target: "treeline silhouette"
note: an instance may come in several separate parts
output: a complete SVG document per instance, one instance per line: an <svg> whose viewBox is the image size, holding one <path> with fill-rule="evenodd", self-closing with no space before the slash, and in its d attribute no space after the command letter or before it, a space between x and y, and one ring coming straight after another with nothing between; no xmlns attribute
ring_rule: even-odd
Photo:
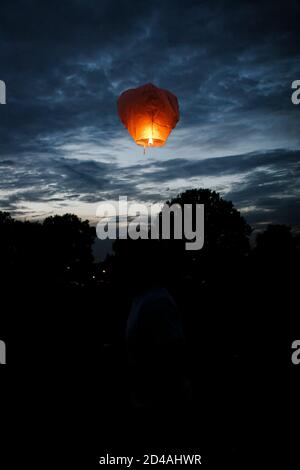
<svg viewBox="0 0 300 470"><path fill-rule="evenodd" d="M175 299L182 317L187 346L187 358L185 365L193 387L193 402L187 427L198 426L199 430L192 435L183 425L177 439L183 439L183 432L189 437L190 448L201 439L205 442L215 443L213 435L220 432L226 445L233 440L238 449L243 439L239 432L244 423L257 419L262 408L271 415L275 405L271 395L271 385L276 387L278 374L285 369L288 359L283 349L288 345L284 343L269 356L270 337L274 343L282 337L289 341L297 301L299 258L299 236L294 235L287 225L270 225L253 237L252 229L231 202L225 200L216 192L206 189L187 190L170 201L181 205L201 203L205 205L205 239L203 249L196 251L185 251L185 240L115 240L113 255L108 255L103 262L96 262L93 257L93 246L96 236L95 228L71 214L46 218L43 222L16 221L6 212L0 212L0 271L3 296L9 305L2 317L12 329L17 321L18 328L28 334L39 329L37 347L42 357L52 363L54 351L58 362L69 365L73 373L73 383L68 385L72 394L80 382L86 408L97 418L103 419L104 408L110 417L106 422L107 443L126 441L126 425L130 406L124 337L127 320L133 298L153 286L165 286ZM227 422L234 423L234 432L228 433ZM113 424L113 416L118 416L118 430ZM65 371L57 372L63 381ZM264 384L263 390L258 384Z"/></svg>
<svg viewBox="0 0 300 470"><path fill-rule="evenodd" d="M48 217L42 222L16 220L7 212L0 212L0 240L1 276L6 283L29 282L47 283L79 286L83 287L101 281L109 284L119 272L118 262L124 263L122 257L128 250L126 262L133 266L128 257L138 258L140 262L139 270L146 264L150 263L144 273L150 282L153 276L161 276L161 267L165 271L165 261L177 266L175 274L206 282L218 282L219 276L216 270L218 264L230 261L230 266L234 261L250 258L254 262L261 262L267 259L269 263L288 262L299 255L300 237L292 235L291 228L285 225L270 225L264 230L257 233L255 241L250 244L249 237L253 231L230 201L223 200L218 193L207 189L186 191L166 203L171 204L190 204L194 206L198 203L205 204L205 240L203 248L198 251L188 251L184 249L185 240L168 242L164 241L119 240L114 243L114 255L107 255L105 262L97 263L93 257L93 244L96 238L95 228L90 226L88 221L83 221L75 215L69 214ZM167 274L171 275L174 271L172 267ZM154 265L155 271L148 275ZM231 269L229 265L222 268ZM136 282L142 279L139 275Z"/></svg>
<svg viewBox="0 0 300 470"><path fill-rule="evenodd" d="M219 194L208 189L196 189L183 192L167 204L205 204L205 239L203 248L198 251L185 250L185 240L116 240L113 245L114 255L108 255L103 262L95 262L93 255L93 244L96 238L95 227L91 227L88 221L83 221L75 215L69 214L47 217L43 222L36 222L15 220L8 212L0 212L0 275L2 287L8 292L23 291L32 295L37 292L54 293L58 291L64 296L68 295L75 308L84 303L84 310L92 311L100 298L98 314L101 319L101 333L104 342L109 343L121 337L132 300L136 293L153 285L164 285L172 292L184 313L184 322L203 314L204 305L209 305L209 310L221 312L228 308L241 316L241 309L251 306L256 312L258 301L261 309L270 309L266 306L276 303L276 296L285 293L291 295L296 282L295 274L299 260L299 235L293 235L290 227L283 225L270 225L253 237L251 228L232 203L221 198Z"/></svg>

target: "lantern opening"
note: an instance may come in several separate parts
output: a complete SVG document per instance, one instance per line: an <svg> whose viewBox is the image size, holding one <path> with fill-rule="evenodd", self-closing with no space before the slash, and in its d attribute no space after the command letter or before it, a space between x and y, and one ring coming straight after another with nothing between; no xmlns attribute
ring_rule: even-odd
<svg viewBox="0 0 300 470"><path fill-rule="evenodd" d="M164 145L165 143L164 141L160 139L155 139L150 137L148 138L147 138L136 140L136 144L145 147L159 147Z"/></svg>

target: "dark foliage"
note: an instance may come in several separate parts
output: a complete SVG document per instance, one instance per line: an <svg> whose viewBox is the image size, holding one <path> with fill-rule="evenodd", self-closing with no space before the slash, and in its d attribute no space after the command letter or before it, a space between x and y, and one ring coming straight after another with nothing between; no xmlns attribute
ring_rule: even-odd
<svg viewBox="0 0 300 470"><path fill-rule="evenodd" d="M182 240L118 240L114 245L114 254L101 263L95 263L91 252L96 230L73 215L49 217L43 223L23 222L12 219L8 213L0 212L0 262L1 284L9 305L2 316L2 325L9 325L16 336L15 321L21 333L26 332L26 339L35 332L33 357L48 381L51 376L60 381L68 397L75 395L79 401L85 396L85 412L105 427L105 440L110 451L113 442L126 444L126 453L132 444L136 450L139 443L144 451L150 441L161 449L179 447L198 450L200 441L210 454L233 452L232 445L241 450L243 441L240 431L246 425L261 420L261 409L267 417L273 416L276 405L272 397L278 381L278 374L284 375L286 360L282 349L274 349L270 357L270 338L273 345L283 334L289 344L291 326L295 325L294 316L298 288L296 272L299 262L299 241L286 226L270 226L256 236L256 244L252 249L249 243L250 228L231 202L223 200L217 193L203 189L187 191L169 202L181 204L205 204L205 241L203 249L198 252L187 252ZM167 287L178 305L183 322L187 348L184 366L192 384L193 398L189 408L183 412L170 400L169 409L153 410L135 416L130 407L124 336L126 322L133 296L153 286ZM128 435L128 422L132 422L133 436ZM217 441L218 449L208 447Z"/></svg>

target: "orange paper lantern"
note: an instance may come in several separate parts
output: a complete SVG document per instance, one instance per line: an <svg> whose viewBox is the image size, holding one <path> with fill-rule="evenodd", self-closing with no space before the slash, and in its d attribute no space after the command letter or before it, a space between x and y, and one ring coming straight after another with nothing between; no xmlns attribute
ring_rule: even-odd
<svg viewBox="0 0 300 470"><path fill-rule="evenodd" d="M138 146L139 145L146 147L160 147L164 145L170 133L177 123L179 119L179 109L177 97L169 91L159 88L150 83L134 89L130 89L123 92L118 99L118 111L120 119Z"/></svg>

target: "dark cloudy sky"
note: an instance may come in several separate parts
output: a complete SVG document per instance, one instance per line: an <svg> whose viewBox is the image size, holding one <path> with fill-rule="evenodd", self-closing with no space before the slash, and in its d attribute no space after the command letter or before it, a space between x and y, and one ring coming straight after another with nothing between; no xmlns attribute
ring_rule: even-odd
<svg viewBox="0 0 300 470"><path fill-rule="evenodd" d="M50 214L72 212L94 221L98 202L127 195L133 201L161 202L190 187L208 187L220 191L224 197L231 199L252 224L285 223L300 227L300 107L291 103L291 82L300 78L300 1L220 1L164 0L28 1L2 1L0 5L0 79L7 83L7 105L0 105L0 209L9 211L17 217L40 218ZM116 99L123 90L149 82L170 90L178 96L182 118L163 149L151 149L144 157L142 148L135 145L119 121L116 111Z"/></svg>

